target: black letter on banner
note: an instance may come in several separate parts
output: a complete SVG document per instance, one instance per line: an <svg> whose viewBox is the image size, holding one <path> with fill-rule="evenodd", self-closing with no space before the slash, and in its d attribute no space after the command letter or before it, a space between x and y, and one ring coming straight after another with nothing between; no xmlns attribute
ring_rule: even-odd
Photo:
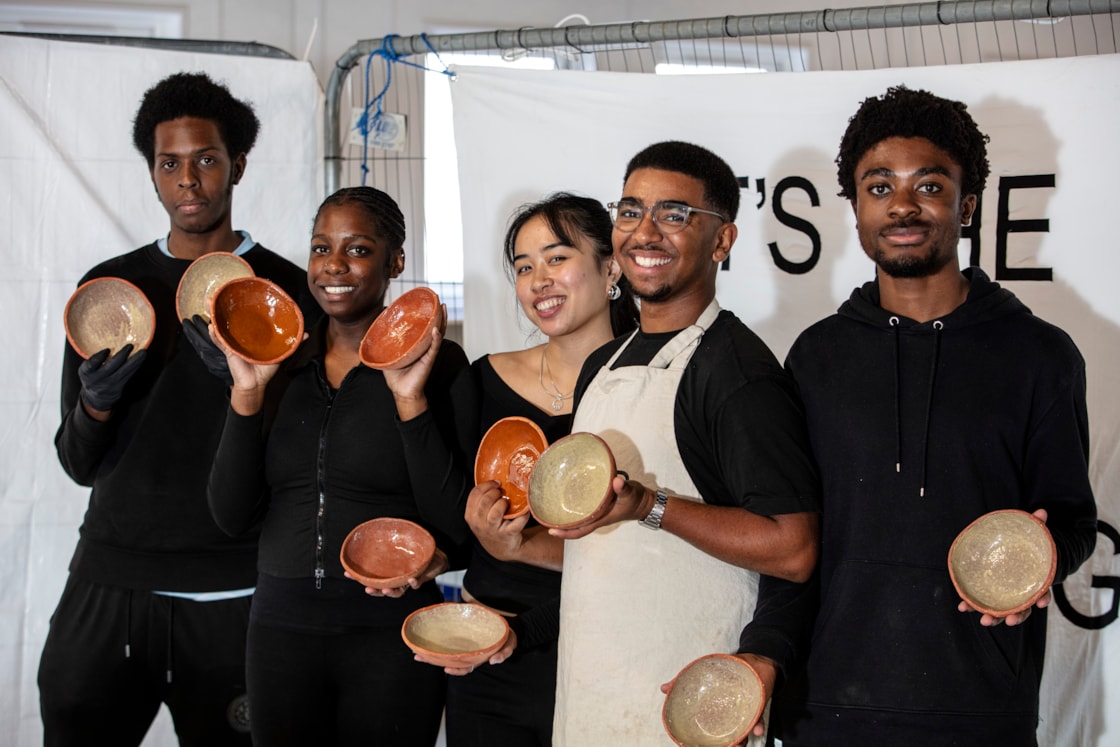
<svg viewBox="0 0 1120 747"><path fill-rule="evenodd" d="M802 177L793 176L782 179L774 190L773 199L773 212L781 223L804 233L810 238L812 249L810 257L803 262L797 263L788 260L781 255L777 242L770 242L768 246L773 259L778 268L792 274L803 274L808 272L820 261L821 241L819 233L813 224L802 218L789 214L782 206L782 197L787 190L797 188L806 192L813 207L819 207L819 199L815 189L810 181Z"/></svg>
<svg viewBox="0 0 1120 747"><path fill-rule="evenodd" d="M1092 575L1091 588L1107 588L1112 590L1111 608L1105 614L1095 617L1084 615L1074 609L1067 597L1061 584L1055 585L1052 589L1054 600L1065 617L1074 624L1086 630L1100 630L1116 621L1120 612L1120 578L1112 576L1102 576ZM1114 550L1113 555L1120 555L1120 532L1105 522L1098 519L1097 529L1099 533L1107 537L1112 541Z"/></svg>
<svg viewBox="0 0 1120 747"><path fill-rule="evenodd" d="M981 256L981 243L980 232L982 223L981 219L982 213L982 195L976 195L976 204L970 224L962 227L961 234L961 238L969 240L970 244L970 258L969 265L975 267L980 266Z"/></svg>
<svg viewBox="0 0 1120 747"><path fill-rule="evenodd" d="M1049 232L1049 219L1008 220L1010 192L1015 189L1038 188L1052 188L1056 185L1054 173L1015 177L1001 177L999 181L999 194L997 224L995 280L1019 280L1052 281L1052 268L1007 268L1007 234L1014 232Z"/></svg>

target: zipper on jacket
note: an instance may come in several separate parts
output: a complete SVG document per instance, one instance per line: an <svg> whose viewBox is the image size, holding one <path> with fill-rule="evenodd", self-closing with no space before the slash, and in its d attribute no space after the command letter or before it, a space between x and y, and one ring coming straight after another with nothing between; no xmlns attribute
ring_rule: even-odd
<svg viewBox="0 0 1120 747"><path fill-rule="evenodd" d="M326 503L325 471L324 467L326 447L327 426L329 422L333 404L334 392L327 386L327 401L326 412L322 422L318 440L318 449L316 461L316 478L318 498L318 504L316 514L315 568L314 573L316 589L321 589L325 571L324 556L323 558L325 528L324 523Z"/></svg>

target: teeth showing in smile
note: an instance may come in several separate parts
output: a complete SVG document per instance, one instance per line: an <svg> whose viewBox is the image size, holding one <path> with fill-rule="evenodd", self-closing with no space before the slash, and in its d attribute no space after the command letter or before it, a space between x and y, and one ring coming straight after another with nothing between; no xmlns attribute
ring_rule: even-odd
<svg viewBox="0 0 1120 747"><path fill-rule="evenodd" d="M538 311L547 311L559 306L565 301L561 298L550 298L536 304L535 307Z"/></svg>
<svg viewBox="0 0 1120 747"><path fill-rule="evenodd" d="M354 291L357 288L354 286L323 286L323 290L328 294L342 294Z"/></svg>
<svg viewBox="0 0 1120 747"><path fill-rule="evenodd" d="M644 268L649 268L658 267L669 263L672 259L665 257L650 257L635 255L632 258L637 265Z"/></svg>

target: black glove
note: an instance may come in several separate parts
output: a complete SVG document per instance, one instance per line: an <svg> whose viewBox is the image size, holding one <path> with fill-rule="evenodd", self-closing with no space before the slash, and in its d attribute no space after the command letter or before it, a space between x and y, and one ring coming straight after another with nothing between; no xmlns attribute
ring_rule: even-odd
<svg viewBox="0 0 1120 747"><path fill-rule="evenodd" d="M78 373L81 384L81 398L92 410L105 411L112 410L121 397L125 385L142 365L146 355L146 350L142 349L130 356L133 349L133 344L126 344L115 354L110 357L110 349L106 348L95 354L81 364Z"/></svg>
<svg viewBox="0 0 1120 747"><path fill-rule="evenodd" d="M183 319L183 335L188 340L199 356L209 372L223 381L230 387L234 384L225 353L215 345L209 334L207 322L200 315L196 314L191 319Z"/></svg>

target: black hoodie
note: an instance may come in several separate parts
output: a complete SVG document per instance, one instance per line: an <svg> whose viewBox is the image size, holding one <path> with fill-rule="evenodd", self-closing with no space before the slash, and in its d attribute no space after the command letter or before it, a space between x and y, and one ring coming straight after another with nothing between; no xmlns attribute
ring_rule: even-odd
<svg viewBox="0 0 1120 747"><path fill-rule="evenodd" d="M881 309L877 282L865 283L835 314L801 333L786 362L801 390L814 452L821 470L824 500L819 605L806 671L795 677L775 708L775 724L786 745L1034 744L1047 615L1036 608L1023 626L981 627L978 613L961 613L947 568L947 552L956 534L980 515L1000 508L1045 509L1058 552L1056 584L1080 565L1094 550L1096 509L1087 474L1088 440L1084 362L1068 334L1034 316L1015 296L974 267L964 272L971 285L966 302L942 319L919 323Z"/></svg>

